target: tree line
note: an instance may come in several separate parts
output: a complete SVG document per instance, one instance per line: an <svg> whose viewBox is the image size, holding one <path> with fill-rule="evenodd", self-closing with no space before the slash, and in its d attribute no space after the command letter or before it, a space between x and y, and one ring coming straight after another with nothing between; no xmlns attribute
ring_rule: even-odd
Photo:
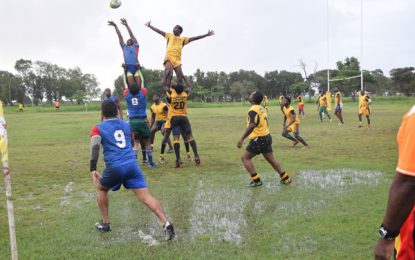
<svg viewBox="0 0 415 260"><path fill-rule="evenodd" d="M188 76L193 88L190 99L195 101L208 102L221 102L246 100L250 93L255 90L259 90L272 99L282 95L296 96L301 95L313 96L316 90L327 90L327 70L317 70L316 64L311 72L306 64L300 60L299 65L303 73L284 70L274 70L261 75L252 70L241 70L229 73L221 72L204 72L199 69L192 75ZM82 103L87 99L98 98L101 92L95 75L83 73L80 68L65 69L57 65L42 61L34 61L21 59L16 61L15 68L16 74L5 71L0 71L0 99L6 104L11 104L12 100L37 105L45 102L50 103L63 98L73 103ZM415 94L415 67L393 68L389 73L390 77L386 76L383 71L379 69L363 72L364 88L374 95L394 95L398 93L408 96ZM348 57L344 60L336 62L336 68L329 71L331 81L330 90L338 89L346 96L353 96L356 91L360 89L360 77L354 77L360 75L360 65L358 59L354 57ZM162 93L161 84L164 71L144 68L142 72L144 76L144 85L148 90L150 100L153 92ZM121 74L114 82L115 95L123 99L124 80Z"/></svg>

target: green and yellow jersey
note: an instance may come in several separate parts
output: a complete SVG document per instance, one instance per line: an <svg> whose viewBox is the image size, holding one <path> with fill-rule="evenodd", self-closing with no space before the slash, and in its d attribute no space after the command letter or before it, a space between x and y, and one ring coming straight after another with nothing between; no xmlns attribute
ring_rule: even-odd
<svg viewBox="0 0 415 260"><path fill-rule="evenodd" d="M326 97L324 94L320 94L319 99L319 106L321 107L325 107L327 106L327 102Z"/></svg>
<svg viewBox="0 0 415 260"><path fill-rule="evenodd" d="M267 118L267 113L265 109L265 108L260 105L254 105L248 110L247 125L248 125L252 123L256 125L254 129L248 137L251 141L252 140L258 137L265 136L269 135L269 128Z"/></svg>
<svg viewBox="0 0 415 260"><path fill-rule="evenodd" d="M158 105L155 103L154 102L150 108L151 113L155 115L155 120L160 121L166 121L167 117L165 110L167 110L167 106L166 103L162 102L161 101Z"/></svg>

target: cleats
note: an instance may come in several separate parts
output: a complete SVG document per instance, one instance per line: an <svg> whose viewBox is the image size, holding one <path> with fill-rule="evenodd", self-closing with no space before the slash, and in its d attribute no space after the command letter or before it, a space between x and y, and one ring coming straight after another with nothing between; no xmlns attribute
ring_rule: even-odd
<svg viewBox="0 0 415 260"><path fill-rule="evenodd" d="M180 161L176 161L175 166L175 168L182 168L182 164L184 164Z"/></svg>
<svg viewBox="0 0 415 260"><path fill-rule="evenodd" d="M195 157L194 161L195 160L196 165L200 165L201 162L199 157L197 157L199 156Z"/></svg>
<svg viewBox="0 0 415 260"><path fill-rule="evenodd" d="M167 152L168 153L173 153L173 149L171 148L169 148Z"/></svg>
<svg viewBox="0 0 415 260"><path fill-rule="evenodd" d="M146 165L148 161L145 159L143 159L142 162L143 166L145 163Z"/></svg>
<svg viewBox="0 0 415 260"><path fill-rule="evenodd" d="M172 224L168 222L166 222L166 223L163 227L165 235L165 240L170 241L168 240L173 240L175 236L175 232L174 229L173 224Z"/></svg>
<svg viewBox="0 0 415 260"><path fill-rule="evenodd" d="M190 153L187 154L187 159L188 161L192 161Z"/></svg>
<svg viewBox="0 0 415 260"><path fill-rule="evenodd" d="M295 148L295 147L299 142L300 141L296 141L292 143L291 148Z"/></svg>
<svg viewBox="0 0 415 260"><path fill-rule="evenodd" d="M263 183L260 179L259 181L251 181L248 185L248 187L258 187L263 185Z"/></svg>
<svg viewBox="0 0 415 260"><path fill-rule="evenodd" d="M111 225L110 223L104 224L102 220L100 222L96 223L95 224L95 228L100 231L104 232L108 232L111 231Z"/></svg>
<svg viewBox="0 0 415 260"><path fill-rule="evenodd" d="M283 185L287 185L291 183L292 181L293 180L289 177L288 177L284 179L282 179L280 180L280 184Z"/></svg>
<svg viewBox="0 0 415 260"><path fill-rule="evenodd" d="M156 163L152 162L149 162L148 167L149 165L149 168L153 169L151 168L156 168L157 167Z"/></svg>

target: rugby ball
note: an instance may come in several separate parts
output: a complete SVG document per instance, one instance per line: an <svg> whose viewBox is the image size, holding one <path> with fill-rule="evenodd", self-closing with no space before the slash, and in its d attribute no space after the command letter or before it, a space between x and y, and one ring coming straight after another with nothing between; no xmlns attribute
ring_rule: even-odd
<svg viewBox="0 0 415 260"><path fill-rule="evenodd" d="M119 8L121 5L121 0L111 0L109 4L110 7L114 9Z"/></svg>

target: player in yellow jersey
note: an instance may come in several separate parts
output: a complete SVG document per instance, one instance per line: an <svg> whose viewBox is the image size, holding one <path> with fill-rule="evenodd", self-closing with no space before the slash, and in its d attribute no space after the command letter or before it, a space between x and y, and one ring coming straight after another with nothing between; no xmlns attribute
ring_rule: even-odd
<svg viewBox="0 0 415 260"><path fill-rule="evenodd" d="M278 100L279 102L280 107L284 106L283 105L284 97L283 95L280 95Z"/></svg>
<svg viewBox="0 0 415 260"><path fill-rule="evenodd" d="M304 101L301 95L300 94L297 98L298 106L298 116L304 115L302 116L305 117L304 108Z"/></svg>
<svg viewBox="0 0 415 260"><path fill-rule="evenodd" d="M18 112L24 112L24 104L21 102L19 102L18 105Z"/></svg>
<svg viewBox="0 0 415 260"><path fill-rule="evenodd" d="M344 123L342 113L342 106L343 108L342 100L342 96L339 90L336 87L335 92L336 90L335 97L335 114L338 119L339 119L340 123L337 124L339 125L343 125Z"/></svg>
<svg viewBox="0 0 415 260"><path fill-rule="evenodd" d="M268 113L268 97L266 96L265 95L262 103L262 105L266 110Z"/></svg>
<svg viewBox="0 0 415 260"><path fill-rule="evenodd" d="M199 165L200 163L200 158L198 154L196 142L192 134L191 126L187 116L188 98L192 89L188 86L185 90L183 84L178 84L166 89L166 91L170 97L169 100L171 112L170 127L173 134L173 145L176 157L176 168L181 168L182 162L180 156L180 136L183 132L185 134L194 154L194 159L196 164Z"/></svg>
<svg viewBox="0 0 415 260"><path fill-rule="evenodd" d="M329 119L331 123L332 121L331 117L328 113L327 108L327 98L325 94L324 95L324 91L320 91L320 95L319 95L317 100L316 103L318 105L320 121L323 122L323 118L326 114Z"/></svg>
<svg viewBox="0 0 415 260"><path fill-rule="evenodd" d="M290 104L292 100L288 97L284 97L283 105L281 109L284 115L283 128L282 136L292 141L293 141L292 147L294 148L300 141L304 146L304 148L309 148L309 146L305 141L304 139L299 136L299 125L300 121L298 116L296 115L295 110ZM294 137L293 137L289 134L291 131L294 135Z"/></svg>
<svg viewBox="0 0 415 260"><path fill-rule="evenodd" d="M370 120L370 108L371 100L369 96L365 94L365 90L361 90L359 94L359 113L358 117L359 119L359 123L358 128L362 127L362 115L366 116L367 120L367 128L370 128L371 121Z"/></svg>
<svg viewBox="0 0 415 260"><path fill-rule="evenodd" d="M272 138L269 132L269 129L266 110L261 105L263 98L263 94L257 91L250 94L249 100L252 105L248 112L247 123L247 127L237 144L238 149L242 147L244 140L248 137L250 141L246 149L241 158L245 168L251 176L251 183L247 186L254 187L260 186L263 184L258 173L257 174L251 159L257 155L262 154L263 156L279 175L281 184L288 184L292 182L291 178L289 176L284 170L279 162L274 158L272 147Z"/></svg>
<svg viewBox="0 0 415 260"><path fill-rule="evenodd" d="M194 37L182 37L180 36L183 31L183 29L180 25L176 25L173 29L173 34L165 32L151 25L151 21L148 21L145 25L161 35L167 40L167 46L166 53L163 64L165 69L162 84L164 88L168 88L171 86L171 82L173 75L173 70L176 74L178 82L182 85L184 80L186 83L187 87L191 87L190 83L184 75L182 68L181 59L183 46L190 43L190 42L214 35L214 31L209 29L207 34Z"/></svg>
<svg viewBox="0 0 415 260"><path fill-rule="evenodd" d="M161 133L164 137L165 131L165 126L164 128L167 118L168 108L167 104L162 101L160 101L160 96L157 94L153 94L153 103L150 108L151 118L150 124L151 132L151 144L153 148L153 146L156 132L161 131ZM173 150L172 145L170 139L169 140L168 138L167 143L169 147L169 150Z"/></svg>

